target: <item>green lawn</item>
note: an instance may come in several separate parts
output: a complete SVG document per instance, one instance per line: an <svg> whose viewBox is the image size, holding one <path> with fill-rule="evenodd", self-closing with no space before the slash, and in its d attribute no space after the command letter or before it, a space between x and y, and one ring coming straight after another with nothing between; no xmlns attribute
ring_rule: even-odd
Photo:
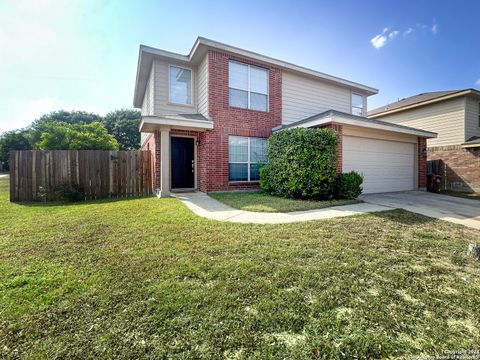
<svg viewBox="0 0 480 360"><path fill-rule="evenodd" d="M9 204L6 180L0 181L0 358L52 359L103 358L133 359L140 358L244 359L291 358L406 358L413 354L441 355L445 350L479 349L480 263L466 257L467 243L480 237L479 231L401 211L393 211L347 218L280 225L253 225L216 222L197 217L176 199L151 198L50 206Z"/></svg>
<svg viewBox="0 0 480 360"><path fill-rule="evenodd" d="M448 195L458 197L471 199L476 200L480 200L480 193L476 192L464 192L446 191L442 191L441 193L445 195Z"/></svg>
<svg viewBox="0 0 480 360"><path fill-rule="evenodd" d="M236 191L232 192L212 192L207 195L234 208L247 211L264 212L282 212L301 211L324 208L328 207L360 203L360 200L341 200L319 201L295 200L271 195L262 191Z"/></svg>

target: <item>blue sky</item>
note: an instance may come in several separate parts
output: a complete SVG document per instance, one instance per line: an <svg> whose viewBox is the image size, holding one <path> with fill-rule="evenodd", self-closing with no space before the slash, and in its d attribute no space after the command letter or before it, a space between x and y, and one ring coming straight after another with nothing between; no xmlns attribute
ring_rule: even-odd
<svg viewBox="0 0 480 360"><path fill-rule="evenodd" d="M378 88L381 93L369 98L369 109L421 92L459 88L480 87L480 48L478 20L480 1L399 1L207 1L37 0L1 0L0 6L0 132L26 126L43 113L58 109L91 111L103 114L116 108L131 108L139 43L185 54L199 35L257 52Z"/></svg>

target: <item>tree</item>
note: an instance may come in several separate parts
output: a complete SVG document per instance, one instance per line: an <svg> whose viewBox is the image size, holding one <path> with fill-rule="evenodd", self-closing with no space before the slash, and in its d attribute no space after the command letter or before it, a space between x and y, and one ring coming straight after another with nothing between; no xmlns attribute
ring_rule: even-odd
<svg viewBox="0 0 480 360"><path fill-rule="evenodd" d="M102 116L93 113L89 113L84 111L73 111L57 110L43 115L39 118L33 121L34 122L30 125L31 133L31 143L35 145L39 143L41 139L42 133L46 131L49 127L51 123L78 124L89 124L95 122L102 122Z"/></svg>
<svg viewBox="0 0 480 360"><path fill-rule="evenodd" d="M5 162L8 167L9 155L10 150L31 150L32 148L31 144L29 140L29 135L27 130L22 129L20 130L16 130L10 131L3 133L0 137L0 162Z"/></svg>
<svg viewBox="0 0 480 360"><path fill-rule="evenodd" d="M74 124L56 122L52 122L45 125L44 131L41 135L41 139L38 145L41 150L117 150L119 146L117 141L112 135L108 133L104 125L100 122L94 122L87 124L78 123Z"/></svg>
<svg viewBox="0 0 480 360"><path fill-rule="evenodd" d="M119 109L121 110L116 110L109 113L104 117L103 122L109 133L113 135L117 140L121 150L132 150L140 148L140 135L139 128L141 115L140 111L127 109Z"/></svg>

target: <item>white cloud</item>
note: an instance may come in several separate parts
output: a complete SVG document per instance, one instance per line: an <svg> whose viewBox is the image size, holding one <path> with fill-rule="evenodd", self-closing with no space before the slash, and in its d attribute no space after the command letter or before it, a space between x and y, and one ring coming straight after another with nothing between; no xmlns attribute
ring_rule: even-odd
<svg viewBox="0 0 480 360"><path fill-rule="evenodd" d="M378 49L384 46L387 40L387 39L384 35L380 34L378 35L377 35L373 38L370 41L373 46Z"/></svg>
<svg viewBox="0 0 480 360"><path fill-rule="evenodd" d="M391 40L396 37L399 33L399 31L395 30L396 31L392 31L391 34L390 32L388 36L390 40Z"/></svg>
<svg viewBox="0 0 480 360"><path fill-rule="evenodd" d="M480 85L480 77L475 83L475 85Z"/></svg>
<svg viewBox="0 0 480 360"><path fill-rule="evenodd" d="M384 46L389 42L396 38L400 34L400 30L396 30L390 31L390 27L385 27L382 32L383 33L378 34L371 39L370 42L374 48L378 49ZM434 20L431 28L424 24L418 24L414 27L408 27L406 30L402 31L403 35L406 36L420 29L425 31L429 29L432 34L436 35L439 30L439 26Z"/></svg>
<svg viewBox="0 0 480 360"><path fill-rule="evenodd" d="M383 29L382 33L377 35L370 40L371 43L374 48L378 49L384 46L387 42L393 40L399 33L398 29L390 32L389 33L389 28L387 27Z"/></svg>

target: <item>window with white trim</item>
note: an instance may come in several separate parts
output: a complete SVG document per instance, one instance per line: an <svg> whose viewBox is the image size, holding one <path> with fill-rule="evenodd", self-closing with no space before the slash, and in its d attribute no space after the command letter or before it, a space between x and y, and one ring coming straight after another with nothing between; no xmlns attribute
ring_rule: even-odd
<svg viewBox="0 0 480 360"><path fill-rule="evenodd" d="M192 104L192 74L191 70L171 65L169 67L169 102L177 104L190 105Z"/></svg>
<svg viewBox="0 0 480 360"><path fill-rule="evenodd" d="M229 106L264 111L268 111L268 71L263 68L234 61L229 61Z"/></svg>
<svg viewBox="0 0 480 360"><path fill-rule="evenodd" d="M229 181L259 181L259 170L266 162L266 147L267 139L261 138L249 137L229 136Z"/></svg>
<svg viewBox="0 0 480 360"><path fill-rule="evenodd" d="M364 116L364 101L363 96L358 94L352 93L351 104L352 104L352 108L351 110L353 115L362 116Z"/></svg>

